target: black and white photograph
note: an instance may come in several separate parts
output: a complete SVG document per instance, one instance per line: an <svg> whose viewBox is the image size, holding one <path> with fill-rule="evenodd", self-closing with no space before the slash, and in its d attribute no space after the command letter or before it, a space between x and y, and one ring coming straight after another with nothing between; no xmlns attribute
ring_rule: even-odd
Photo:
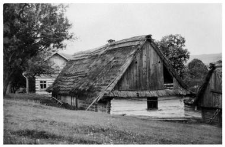
<svg viewBox="0 0 225 147"><path fill-rule="evenodd" d="M2 83L2 133L3 145L48 145L52 144L65 145L176 145L222 145L222 104L222 25L224 18L222 18L223 5L222 1L204 3L200 2L168 2L162 3L142 1L87 1L35 1L9 1L4 0L2 4L2 19L3 37L2 41L3 47L1 54L2 68L1 74L3 78Z"/></svg>

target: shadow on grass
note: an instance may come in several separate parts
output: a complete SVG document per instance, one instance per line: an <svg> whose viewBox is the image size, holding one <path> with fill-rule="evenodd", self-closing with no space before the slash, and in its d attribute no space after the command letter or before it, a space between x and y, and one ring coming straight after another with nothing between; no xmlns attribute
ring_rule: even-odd
<svg viewBox="0 0 225 147"><path fill-rule="evenodd" d="M97 141L91 140L88 138L78 138L68 137L57 135L44 131L31 130L27 129L28 130L21 130L13 132L6 132L8 131L4 130L4 144L101 144Z"/></svg>
<svg viewBox="0 0 225 147"><path fill-rule="evenodd" d="M160 138L160 137L156 139L152 136L134 133L127 130L120 130L113 128L105 128L98 126L78 126L76 127L74 126L70 129L72 130L72 134L71 136L67 136L57 135L49 132L43 131L25 129L27 130L20 130L12 132L5 132L4 130L4 144L147 144L159 144L157 143L166 144L172 144L171 140L168 140Z"/></svg>
<svg viewBox="0 0 225 147"><path fill-rule="evenodd" d="M12 133L15 135L17 135L27 137L34 139L34 138L37 139L57 139L62 138L58 136L53 134L48 133L44 131L28 130L20 130Z"/></svg>

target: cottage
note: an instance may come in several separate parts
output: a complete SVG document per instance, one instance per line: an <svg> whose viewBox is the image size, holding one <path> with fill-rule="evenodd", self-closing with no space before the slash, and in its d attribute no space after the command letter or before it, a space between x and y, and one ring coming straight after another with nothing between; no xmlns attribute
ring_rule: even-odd
<svg viewBox="0 0 225 147"><path fill-rule="evenodd" d="M109 40L108 44L96 49L90 51L77 54L67 64L55 81L52 87L47 90L53 93L51 94L55 97L75 107L90 110L115 114L119 112L127 114L131 110L137 110L139 113L148 115L148 112L161 112L161 114L171 112L171 114L180 113L183 115L183 101L182 96L178 97L175 95L186 95L191 93L187 89L187 87L176 73L167 60L152 40L151 35L147 35L145 36L139 36L117 41ZM125 104L120 107L121 103ZM127 110L124 109L126 106Z"/></svg>
<svg viewBox="0 0 225 147"><path fill-rule="evenodd" d="M53 84L54 81L60 72L69 60L73 58L71 57L73 56L61 53L54 53L54 54L47 58L46 61L46 62L50 62L55 70L55 72L51 74L44 74L37 76L35 76L35 92L38 94L49 94L49 93L45 91L49 86Z"/></svg>
<svg viewBox="0 0 225 147"><path fill-rule="evenodd" d="M222 62L217 62L213 64L210 64L210 70L207 75L203 84L200 88L196 98L194 102L194 104L201 107L202 114L202 118L204 122L209 123L220 125L222 125Z"/></svg>

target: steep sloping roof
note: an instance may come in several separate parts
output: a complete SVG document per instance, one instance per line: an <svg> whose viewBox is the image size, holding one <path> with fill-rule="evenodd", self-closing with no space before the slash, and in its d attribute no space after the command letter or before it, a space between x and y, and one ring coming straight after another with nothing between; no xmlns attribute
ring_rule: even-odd
<svg viewBox="0 0 225 147"><path fill-rule="evenodd" d="M62 53L56 53L52 54L52 55L47 57L45 60L46 62L48 60L55 55L59 55L60 56L68 61L73 59L73 56L68 54Z"/></svg>
<svg viewBox="0 0 225 147"><path fill-rule="evenodd" d="M72 60L73 58L73 56L69 54L61 53L57 53L63 57L68 60Z"/></svg>
<svg viewBox="0 0 225 147"><path fill-rule="evenodd" d="M206 89L208 85L212 75L216 68L220 67L221 69L222 65L222 62L218 61L215 63L210 63L210 69L204 81L204 82L199 89L198 93L197 94L196 98L193 103L195 105L197 105L200 99L202 99Z"/></svg>
<svg viewBox="0 0 225 147"><path fill-rule="evenodd" d="M184 88L186 88L186 86L175 72L172 67L167 60L162 54L161 52L153 42L150 35L146 35L144 36L139 36L117 41L111 43L95 49L88 52L82 52L74 55L73 60L69 61L63 70L55 81L52 88L54 93L57 93L63 95L72 95L81 96L85 97L91 101L94 99L98 100L102 98L106 94L110 92L115 86L131 63L137 51L142 48L142 47L147 40L149 40L160 57L166 65L169 71L177 80L180 85Z"/></svg>

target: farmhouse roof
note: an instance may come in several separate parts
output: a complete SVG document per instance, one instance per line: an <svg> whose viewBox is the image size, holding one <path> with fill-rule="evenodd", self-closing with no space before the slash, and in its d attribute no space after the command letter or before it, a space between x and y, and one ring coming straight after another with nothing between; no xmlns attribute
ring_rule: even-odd
<svg viewBox="0 0 225 147"><path fill-rule="evenodd" d="M73 59L73 56L68 54L62 53L55 53L45 59L45 61L51 58L52 56L57 55L61 56L63 58L68 61Z"/></svg>
<svg viewBox="0 0 225 147"><path fill-rule="evenodd" d="M150 35L145 35L143 36L138 36L118 41L114 41L95 49L83 52L78 53L73 55L73 59L69 61L57 78L51 87L46 90L52 91L61 95L75 95L79 97L80 94L86 94L87 99L90 99L90 101L97 98L99 100L105 95L110 93L113 89L133 60L136 54L142 47L146 41L150 42L154 49L162 60L165 66L172 75L185 90L187 87L180 78L174 70L168 61L154 43Z"/></svg>
<svg viewBox="0 0 225 147"><path fill-rule="evenodd" d="M73 58L73 56L69 54L61 53L57 53L63 57L68 60L72 60Z"/></svg>
<svg viewBox="0 0 225 147"><path fill-rule="evenodd" d="M198 93L197 94L196 98L193 103L195 105L197 105L200 99L202 99L206 89L208 85L212 75L216 68L221 68L222 66L222 62L220 61L218 61L214 63L210 63L209 69L210 67L210 69L204 81L204 82L199 89Z"/></svg>

